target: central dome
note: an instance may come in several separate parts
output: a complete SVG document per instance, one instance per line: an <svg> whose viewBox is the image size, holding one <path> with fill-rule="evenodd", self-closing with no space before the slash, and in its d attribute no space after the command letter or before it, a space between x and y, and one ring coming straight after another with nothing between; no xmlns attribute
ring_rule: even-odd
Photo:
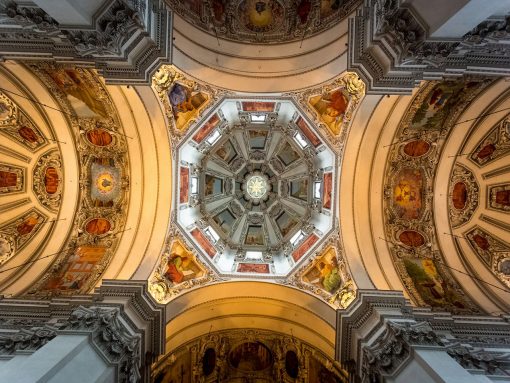
<svg viewBox="0 0 510 383"><path fill-rule="evenodd" d="M216 269L221 275L283 277L304 261L332 230L335 214L330 203L331 197L336 156L332 150L314 129L291 99L256 100L231 98L221 101L183 138L178 150L178 172L181 183L177 192L179 205L176 223L184 237L193 243L203 261Z"/></svg>

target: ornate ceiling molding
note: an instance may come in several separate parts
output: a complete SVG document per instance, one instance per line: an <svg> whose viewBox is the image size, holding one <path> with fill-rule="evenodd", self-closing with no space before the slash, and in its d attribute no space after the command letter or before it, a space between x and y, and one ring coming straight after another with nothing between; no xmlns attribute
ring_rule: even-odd
<svg viewBox="0 0 510 383"><path fill-rule="evenodd" d="M419 92L403 118L394 137L386 169L385 206L386 237L389 249L404 284L414 301L420 305L429 305L436 309L447 309L453 312L477 312L478 308L464 292L445 264L445 259L438 242L437 235L445 235L436 231L432 201L434 193L433 187L436 169L444 144L462 111L490 82L471 79L455 82L430 83ZM469 194L471 204L478 198L474 191L478 187L471 182L465 188L476 188ZM451 183L461 175L454 173ZM469 214L463 218L459 222L468 220Z"/></svg>
<svg viewBox="0 0 510 383"><path fill-rule="evenodd" d="M75 62L97 69L109 83L147 84L158 66L171 61L172 49L172 31L171 14L164 2L158 0L126 1L106 1L91 18L90 25L78 27L60 24L43 10L34 5L21 5L11 1L4 1L0 8L0 16L2 23L0 30L0 54L4 59L21 57L38 61L42 59L61 64Z"/></svg>
<svg viewBox="0 0 510 383"><path fill-rule="evenodd" d="M510 37L508 31L509 15L495 16L481 23L470 32L457 38L439 39L429 38L427 27L411 6L399 0L365 0L355 17L349 20L349 37L348 70L357 72L367 84L367 94L401 94L410 93L413 88L419 86L421 80L437 80L439 76L447 77L454 67L455 74L478 74L483 73L489 76L507 76L510 65L508 61L508 41Z"/></svg>
<svg viewBox="0 0 510 383"><path fill-rule="evenodd" d="M48 63L43 64L33 64L29 67L36 73L53 95L68 118L73 130L77 150L80 190L78 208L74 215L70 233L51 266L42 277L24 293L33 296L50 296L64 294L86 293L94 286L110 262L119 244L120 238L118 234L123 232L126 219L126 211L129 200L129 163L126 139L115 107L103 83L93 71L82 69L73 69ZM42 156L34 170L34 189L43 193L39 200L52 211L59 199L47 193L54 190L56 195L61 192L65 193L60 184L54 185L48 182L48 168L54 168L57 176L61 181L63 172L57 166L59 160L50 153ZM44 191L42 187L41 176L44 178Z"/></svg>
<svg viewBox="0 0 510 383"><path fill-rule="evenodd" d="M360 4L361 0L333 1L309 0L301 0L297 2L289 2L278 0L265 0L261 1L245 0L200 0L189 3L184 3L174 0L168 0L171 9L193 26L219 38L239 42L261 44L278 44L301 40L318 34L335 26L355 9Z"/></svg>

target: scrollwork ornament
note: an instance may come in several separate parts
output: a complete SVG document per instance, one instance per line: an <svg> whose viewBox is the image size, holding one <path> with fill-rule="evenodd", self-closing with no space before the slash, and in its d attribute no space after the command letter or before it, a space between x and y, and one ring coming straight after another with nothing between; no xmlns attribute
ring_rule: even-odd
<svg viewBox="0 0 510 383"><path fill-rule="evenodd" d="M466 166L459 164L455 164L452 176L449 183L449 191L448 195L451 196L448 200L450 221L452 226L456 228L466 223L470 220L478 206L479 198L479 186L475 176ZM462 184L463 184L467 192L466 201L457 200L453 201L454 195L455 187Z"/></svg>
<svg viewBox="0 0 510 383"><path fill-rule="evenodd" d="M0 266L6 262L13 257L16 252L16 244L15 237L11 235L4 233L0 232Z"/></svg>
<svg viewBox="0 0 510 383"><path fill-rule="evenodd" d="M62 198L64 181L63 178L63 169L61 157L57 150L52 150L45 153L39 157L33 171L33 190L40 203L52 212L58 212ZM51 185L48 184L51 180Z"/></svg>
<svg viewBox="0 0 510 383"><path fill-rule="evenodd" d="M17 109L14 103L7 96L0 92L0 128L8 126L16 125L17 121Z"/></svg>

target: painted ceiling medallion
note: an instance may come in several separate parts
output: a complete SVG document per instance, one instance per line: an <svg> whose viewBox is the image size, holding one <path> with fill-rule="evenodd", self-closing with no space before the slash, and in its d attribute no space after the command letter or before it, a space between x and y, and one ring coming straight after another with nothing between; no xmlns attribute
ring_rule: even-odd
<svg viewBox="0 0 510 383"><path fill-rule="evenodd" d="M175 190L175 202L178 206L175 223L184 237L189 239L202 259L221 275L251 278L285 278L309 257L311 252L323 245L325 239L333 232L337 206L333 203L336 192L335 174L337 157L328 144L307 120L291 98L264 100L226 98L218 103L178 145L175 175L179 180Z"/></svg>
<svg viewBox="0 0 510 383"><path fill-rule="evenodd" d="M270 189L270 184L269 184L267 175L256 173L254 174L248 175L245 185L245 189L249 198L250 198L255 202L260 200L267 196Z"/></svg>

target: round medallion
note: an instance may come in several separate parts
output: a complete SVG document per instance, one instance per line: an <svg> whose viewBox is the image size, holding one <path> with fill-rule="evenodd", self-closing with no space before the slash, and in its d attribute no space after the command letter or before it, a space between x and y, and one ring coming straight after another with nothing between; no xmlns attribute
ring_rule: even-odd
<svg viewBox="0 0 510 383"><path fill-rule="evenodd" d="M268 182L266 178L260 175L252 175L247 178L246 185L246 189L249 196L253 199L261 199L267 194L268 190Z"/></svg>
<svg viewBox="0 0 510 383"><path fill-rule="evenodd" d="M109 172L104 172L100 174L99 174L97 178L96 179L96 185L99 192L103 194L106 194L112 191L113 187L114 189L115 180L114 176Z"/></svg>

